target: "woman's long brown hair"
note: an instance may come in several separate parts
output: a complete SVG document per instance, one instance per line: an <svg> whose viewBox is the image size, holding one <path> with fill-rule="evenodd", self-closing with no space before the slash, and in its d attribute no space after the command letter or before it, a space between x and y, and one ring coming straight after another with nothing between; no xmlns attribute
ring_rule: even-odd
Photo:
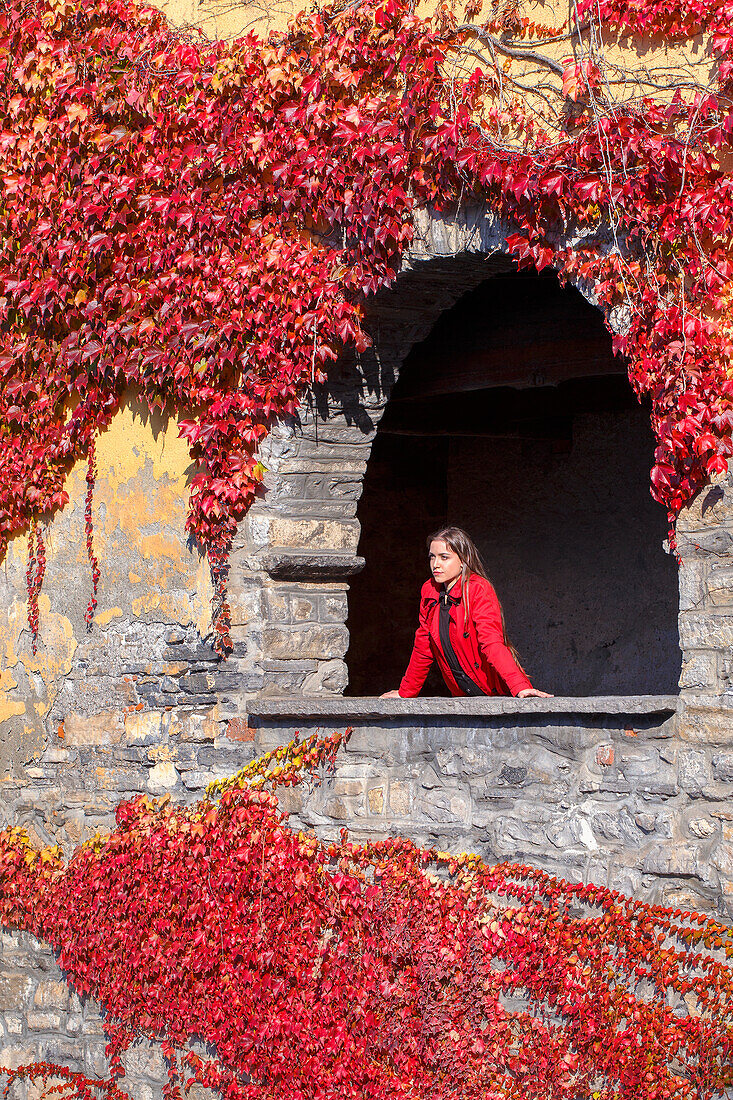
<svg viewBox="0 0 733 1100"><path fill-rule="evenodd" d="M464 636L467 636L470 610L469 601L468 582L472 573L480 576L493 586L487 574L481 555L470 536L461 528L454 526L447 526L428 536L427 542L428 550L433 541L442 540L459 557L462 566L461 575L465 617ZM519 667L522 668L518 653L507 637L503 608L497 597L500 612L503 640Z"/></svg>

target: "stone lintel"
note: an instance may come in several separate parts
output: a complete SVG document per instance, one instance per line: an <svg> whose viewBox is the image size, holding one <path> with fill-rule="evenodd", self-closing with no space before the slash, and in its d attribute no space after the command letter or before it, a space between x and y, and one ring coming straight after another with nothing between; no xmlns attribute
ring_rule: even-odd
<svg viewBox="0 0 733 1100"><path fill-rule="evenodd" d="M321 697L272 698L253 701L248 704L249 718L276 719L308 719L315 723L320 719L366 720L383 718L428 717L486 717L508 715L613 715L622 716L649 715L670 717L678 710L678 696L625 696L528 698L522 699L504 696L476 698L400 698L360 697L325 699Z"/></svg>
<svg viewBox="0 0 733 1100"><path fill-rule="evenodd" d="M285 548L274 548L262 557L262 566L274 580L331 581L342 580L358 574L365 567L365 559L355 554L341 552L295 551Z"/></svg>

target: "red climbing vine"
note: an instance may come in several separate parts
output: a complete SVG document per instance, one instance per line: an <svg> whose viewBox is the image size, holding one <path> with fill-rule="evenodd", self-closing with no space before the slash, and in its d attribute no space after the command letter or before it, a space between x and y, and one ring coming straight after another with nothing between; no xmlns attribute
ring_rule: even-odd
<svg viewBox="0 0 733 1100"><path fill-rule="evenodd" d="M732 447L733 383L730 379L733 204L733 0L697 0L693 5L641 0L580 1L560 26L539 25L513 0L482 13L480 0L470 0L461 15L444 3L426 20L417 17L409 0L366 0L300 15L288 30L263 43L252 34L228 45L173 32L160 14L129 0L6 0L0 13L0 433L0 553L12 535L65 504L65 474L111 421L125 389L134 385L149 407L177 416L196 463L187 525L207 551L213 569L218 647L228 648L227 561L235 526L252 502L263 473L257 450L273 421L294 414L306 387L319 380L344 345L366 346L359 302L395 278L419 206L479 203L496 211L510 227L507 246L520 265L554 266L561 277L588 284L613 327L636 391L649 396L658 445L651 486L672 516L711 476L725 471ZM607 40L640 30L677 46L699 34L697 59L670 76L669 64L621 66Z"/></svg>
<svg viewBox="0 0 733 1100"><path fill-rule="evenodd" d="M97 558L94 549L93 504L96 473L95 440L92 436L88 447L86 480L87 488L85 500L85 532L87 553L91 569L92 588L89 602L85 615L86 629L90 629L97 606L97 595L100 572Z"/></svg>
<svg viewBox="0 0 733 1100"><path fill-rule="evenodd" d="M38 599L42 587L46 564L46 549L41 527L38 523L33 523L30 529L28 537L28 556L26 574L28 624L31 631L32 643L32 653L36 655L39 626L39 610Z"/></svg>
<svg viewBox="0 0 733 1100"><path fill-rule="evenodd" d="M65 1066L44 1062L37 1062L10 1069L0 1069L0 1074L6 1078L2 1095L5 1100L14 1095L13 1086L17 1083L23 1085L30 1083L40 1086L39 1100L49 1100L53 1097L59 1100L129 1100L129 1096L118 1088L113 1081L101 1081L97 1079L90 1079L81 1073L71 1071Z"/></svg>
<svg viewBox="0 0 733 1100"><path fill-rule="evenodd" d="M733 1081L733 944L728 928L707 916L642 904L606 888L568 883L519 865L485 866L477 856L452 857L397 838L368 843L328 842L290 828L276 801L276 791L329 768L343 735L278 748L220 787L220 796L187 808L142 797L117 807L117 829L82 846L65 865L57 849L35 850L19 827L0 833L0 921L49 941L75 990L98 998L104 1009L112 1078L121 1074L123 1053L138 1037L160 1040L171 1069L165 1097L178 1097L185 1081L196 1080L232 1100L391 1100L592 1098L596 1100L710 1100Z"/></svg>

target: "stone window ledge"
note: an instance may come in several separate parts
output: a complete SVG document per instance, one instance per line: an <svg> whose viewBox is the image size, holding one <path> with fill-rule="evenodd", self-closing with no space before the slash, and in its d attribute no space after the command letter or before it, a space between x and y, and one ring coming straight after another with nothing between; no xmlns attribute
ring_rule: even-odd
<svg viewBox="0 0 733 1100"><path fill-rule="evenodd" d="M499 697L465 698L422 697L407 699L384 699L377 697L326 698L322 697L273 697L250 701L247 708L250 719L308 719L312 724L320 719L354 721L422 716L453 718L486 717L508 715L585 715L589 716L628 715L670 716L678 710L679 698L671 695L623 696L528 698Z"/></svg>

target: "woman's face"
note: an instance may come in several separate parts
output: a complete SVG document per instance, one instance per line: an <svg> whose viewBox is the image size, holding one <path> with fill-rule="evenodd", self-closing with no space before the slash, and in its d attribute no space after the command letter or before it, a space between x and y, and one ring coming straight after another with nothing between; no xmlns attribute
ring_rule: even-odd
<svg viewBox="0 0 733 1100"><path fill-rule="evenodd" d="M433 540L430 545L429 552L429 560L431 572L436 583L449 585L461 575L462 565L461 559L448 545L444 540Z"/></svg>

